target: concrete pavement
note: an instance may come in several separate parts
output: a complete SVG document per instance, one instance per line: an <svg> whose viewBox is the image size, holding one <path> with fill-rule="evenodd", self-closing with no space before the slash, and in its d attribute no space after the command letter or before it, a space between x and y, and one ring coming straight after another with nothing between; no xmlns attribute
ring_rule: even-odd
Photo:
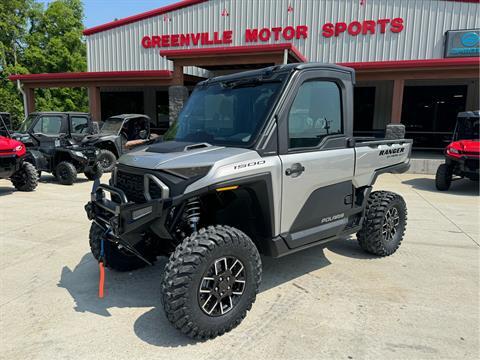
<svg viewBox="0 0 480 360"><path fill-rule="evenodd" d="M404 196L409 210L406 238L397 253L387 258L374 258L362 252L353 238L340 240L277 260L264 258L263 281L260 294L244 322L232 332L211 341L196 343L184 337L171 327L164 315L160 300L160 285L165 259L160 258L155 266L130 273L107 272L105 300L97 299L98 266L89 252L88 241L89 224L82 208L88 199L91 183L82 179L72 187L58 185L46 174L35 193L14 192L7 181L0 179L0 359L197 359L413 359L479 359L479 279L480 240L478 183L463 180L453 184L451 191L442 194L435 190L433 177L428 175L385 175L379 178L375 188L396 191Z"/></svg>

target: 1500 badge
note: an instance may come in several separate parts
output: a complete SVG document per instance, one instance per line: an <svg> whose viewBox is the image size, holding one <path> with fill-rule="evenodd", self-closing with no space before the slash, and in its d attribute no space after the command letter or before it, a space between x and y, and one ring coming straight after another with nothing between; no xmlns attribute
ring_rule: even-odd
<svg viewBox="0 0 480 360"><path fill-rule="evenodd" d="M258 160L260 161L255 161L247 163L245 163L237 165L234 166L234 170L242 169L245 168L254 166L259 165L265 164L265 160Z"/></svg>

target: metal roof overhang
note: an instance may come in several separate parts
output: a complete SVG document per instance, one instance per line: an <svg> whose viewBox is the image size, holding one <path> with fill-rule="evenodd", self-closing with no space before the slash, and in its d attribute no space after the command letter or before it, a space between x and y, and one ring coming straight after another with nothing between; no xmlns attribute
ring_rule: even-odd
<svg viewBox="0 0 480 360"><path fill-rule="evenodd" d="M160 50L160 55L163 56L181 66L194 66L210 70L248 69L265 67L276 64L299 62L307 62L306 58L290 43L244 46L220 47L187 49L169 50Z"/></svg>
<svg viewBox="0 0 480 360"><path fill-rule="evenodd" d="M100 72L77 72L55 73L23 74L13 75L9 76L9 80L14 81L20 80L25 86L35 88L70 87L107 86L121 86L125 85L132 86L153 86L170 85L172 78L172 72L168 70L153 70L151 71L122 71Z"/></svg>
<svg viewBox="0 0 480 360"><path fill-rule="evenodd" d="M480 57L472 57L468 58L455 58L420 60L343 63L339 65L355 68L357 80L431 79L461 79L478 78L480 74ZM50 73L15 75L8 76L11 81L19 80L27 87L35 88L64 87L113 86L167 86L172 84L172 72L168 70L154 70L150 71L129 71ZM236 61L243 56L251 62L251 57L244 54L260 54L264 56L269 54L268 49L266 52L258 51L257 46L252 46L247 49L238 49L243 47L179 50L167 50L160 53L177 62L184 60L196 59L196 64L211 58L217 64L230 57ZM185 82L193 84L202 79L185 74ZM274 56L279 57L278 49Z"/></svg>
<svg viewBox="0 0 480 360"><path fill-rule="evenodd" d="M466 58L448 58L417 60L383 61L344 63L338 64L345 66L354 68L356 71L356 78L358 81L367 80L373 81L378 80L386 80L403 79L407 80L422 79L470 79L479 77L480 61L480 57L470 57Z"/></svg>

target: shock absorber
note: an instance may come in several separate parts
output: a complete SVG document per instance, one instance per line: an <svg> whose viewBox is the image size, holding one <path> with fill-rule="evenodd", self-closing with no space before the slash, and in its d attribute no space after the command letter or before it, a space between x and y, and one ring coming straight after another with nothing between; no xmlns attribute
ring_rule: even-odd
<svg viewBox="0 0 480 360"><path fill-rule="evenodd" d="M190 199L186 202L185 209L185 217L186 221L192 230L193 232L197 231L197 226L200 220L200 212L201 208L200 205L200 201L198 197L194 197Z"/></svg>

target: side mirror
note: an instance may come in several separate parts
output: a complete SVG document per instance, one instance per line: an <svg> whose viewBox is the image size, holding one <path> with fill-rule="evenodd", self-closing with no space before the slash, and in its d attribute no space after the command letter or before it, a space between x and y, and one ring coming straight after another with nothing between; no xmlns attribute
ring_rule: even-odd
<svg viewBox="0 0 480 360"><path fill-rule="evenodd" d="M139 133L139 134L140 139L144 139L143 140L147 139L148 134L146 130L141 130Z"/></svg>

